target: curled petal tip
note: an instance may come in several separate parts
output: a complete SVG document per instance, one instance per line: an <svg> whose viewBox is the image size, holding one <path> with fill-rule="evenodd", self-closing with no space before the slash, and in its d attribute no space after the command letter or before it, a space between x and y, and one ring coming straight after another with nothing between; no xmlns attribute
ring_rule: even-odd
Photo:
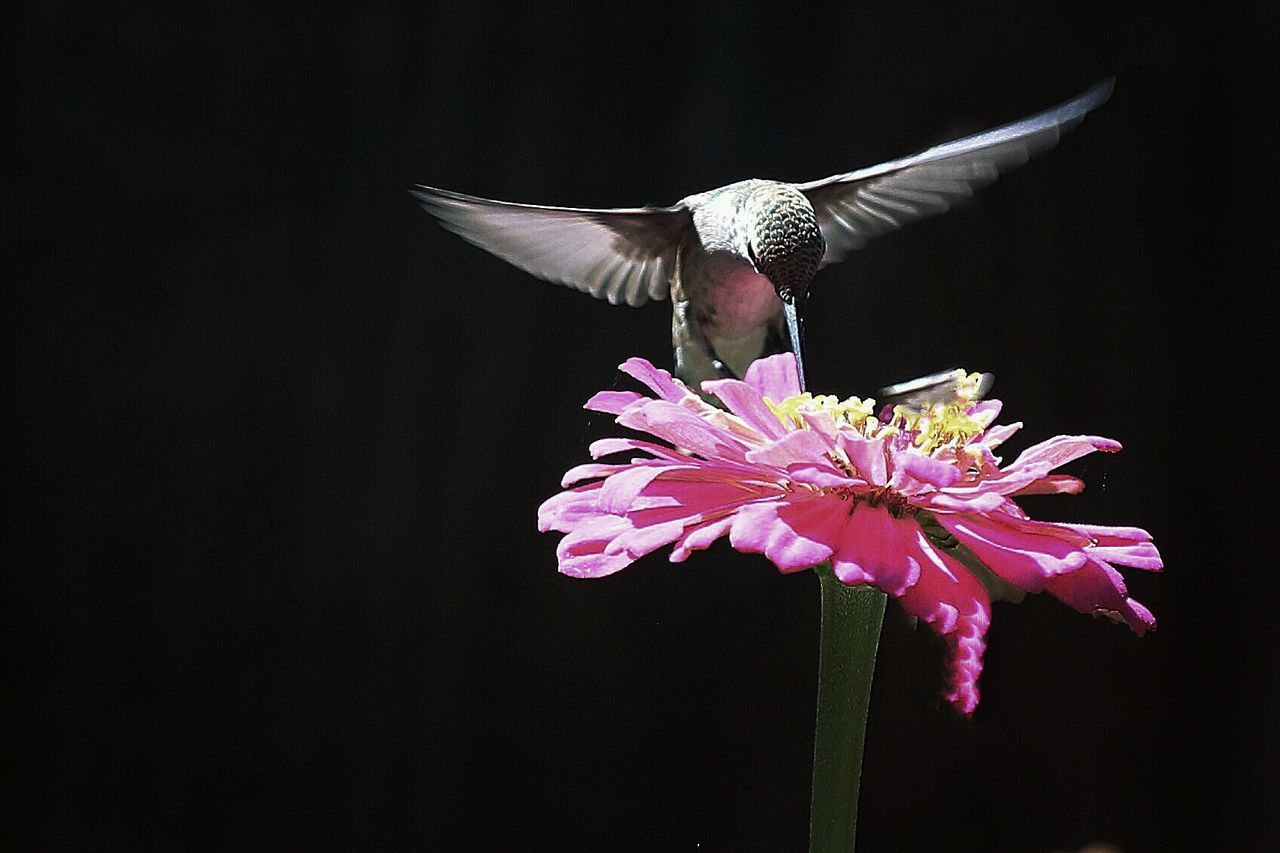
<svg viewBox="0 0 1280 853"><path fill-rule="evenodd" d="M965 690L951 690L944 694L944 698L960 713L966 717L972 717L979 702L979 693L974 685L967 685Z"/></svg>

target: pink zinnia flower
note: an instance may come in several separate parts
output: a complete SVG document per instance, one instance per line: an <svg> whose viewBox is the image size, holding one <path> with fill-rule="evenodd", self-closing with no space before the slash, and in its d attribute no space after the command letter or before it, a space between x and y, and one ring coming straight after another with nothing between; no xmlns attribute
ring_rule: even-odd
<svg viewBox="0 0 1280 853"><path fill-rule="evenodd" d="M728 379L702 383L729 411L713 407L666 372L641 359L629 359L621 369L650 388L656 398L629 391L603 391L587 402L586 408L613 414L620 425L656 437L667 444L632 438L606 438L590 445L593 460L623 451L642 454L624 463L590 463L570 470L561 484L567 488L539 507L539 529L566 533L557 550L561 572L578 578L610 575L660 547L675 544L669 559L677 563L726 534L735 549L763 554L786 573L828 562L845 585L870 584L897 598L906 611L929 624L951 647L947 698L965 715L975 710L992 597L1017 600L1025 592L1046 591L1078 610L1125 621L1139 636L1156 624L1151 612L1129 597L1116 565L1158 571L1163 565L1148 533L1136 528L1034 521L1013 500L1017 495L1080 492L1082 481L1052 471L1095 450L1116 452L1120 443L1095 436L1059 436L1030 447L1004 468L993 451L1022 425L992 426L1001 403L967 399L918 411L899 407L876 418L870 401L801 394L793 355L785 354L753 362L743 381Z"/></svg>

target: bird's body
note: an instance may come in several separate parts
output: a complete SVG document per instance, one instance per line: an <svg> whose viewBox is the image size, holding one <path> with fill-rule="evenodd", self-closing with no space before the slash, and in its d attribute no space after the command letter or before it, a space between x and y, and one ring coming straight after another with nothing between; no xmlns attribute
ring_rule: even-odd
<svg viewBox="0 0 1280 853"><path fill-rule="evenodd" d="M539 277L581 289L615 304L642 305L650 299L672 298L676 374L689 383L731 375L740 376L754 358L791 347L801 357L802 311L809 283L819 268L837 262L872 238L941 211L1047 147L1109 97L1112 83L1108 80L1069 102L1021 121L929 149L909 157L803 184L750 179L687 197L670 207L595 210L513 204L422 186L411 191L448 230Z"/></svg>
<svg viewBox="0 0 1280 853"><path fill-rule="evenodd" d="M815 212L805 196L792 185L753 178L684 199L679 203L691 212L691 226L684 231L677 249L676 267L671 286L676 374L693 379L711 378L728 372L741 377L749 363L763 353L785 350L788 340L780 291L789 298L792 286L803 290L821 263L825 245Z"/></svg>

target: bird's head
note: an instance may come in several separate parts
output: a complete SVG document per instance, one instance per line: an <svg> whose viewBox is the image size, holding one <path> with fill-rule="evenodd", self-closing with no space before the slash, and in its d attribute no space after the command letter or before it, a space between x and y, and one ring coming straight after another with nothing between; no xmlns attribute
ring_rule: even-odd
<svg viewBox="0 0 1280 853"><path fill-rule="evenodd" d="M783 302L803 301L809 284L819 267L825 251L825 244L813 207L803 193L790 184L768 182L753 191L747 200L747 255L756 270L770 279Z"/></svg>

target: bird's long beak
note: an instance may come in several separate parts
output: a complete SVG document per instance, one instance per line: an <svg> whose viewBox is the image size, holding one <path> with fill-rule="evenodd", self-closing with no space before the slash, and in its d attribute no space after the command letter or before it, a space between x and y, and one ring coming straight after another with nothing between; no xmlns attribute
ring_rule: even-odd
<svg viewBox="0 0 1280 853"><path fill-rule="evenodd" d="M804 351L803 312L806 295L802 292L797 294L793 293L790 298L783 300L785 314L792 350L796 358L800 390L804 391L806 386L803 349Z"/></svg>

